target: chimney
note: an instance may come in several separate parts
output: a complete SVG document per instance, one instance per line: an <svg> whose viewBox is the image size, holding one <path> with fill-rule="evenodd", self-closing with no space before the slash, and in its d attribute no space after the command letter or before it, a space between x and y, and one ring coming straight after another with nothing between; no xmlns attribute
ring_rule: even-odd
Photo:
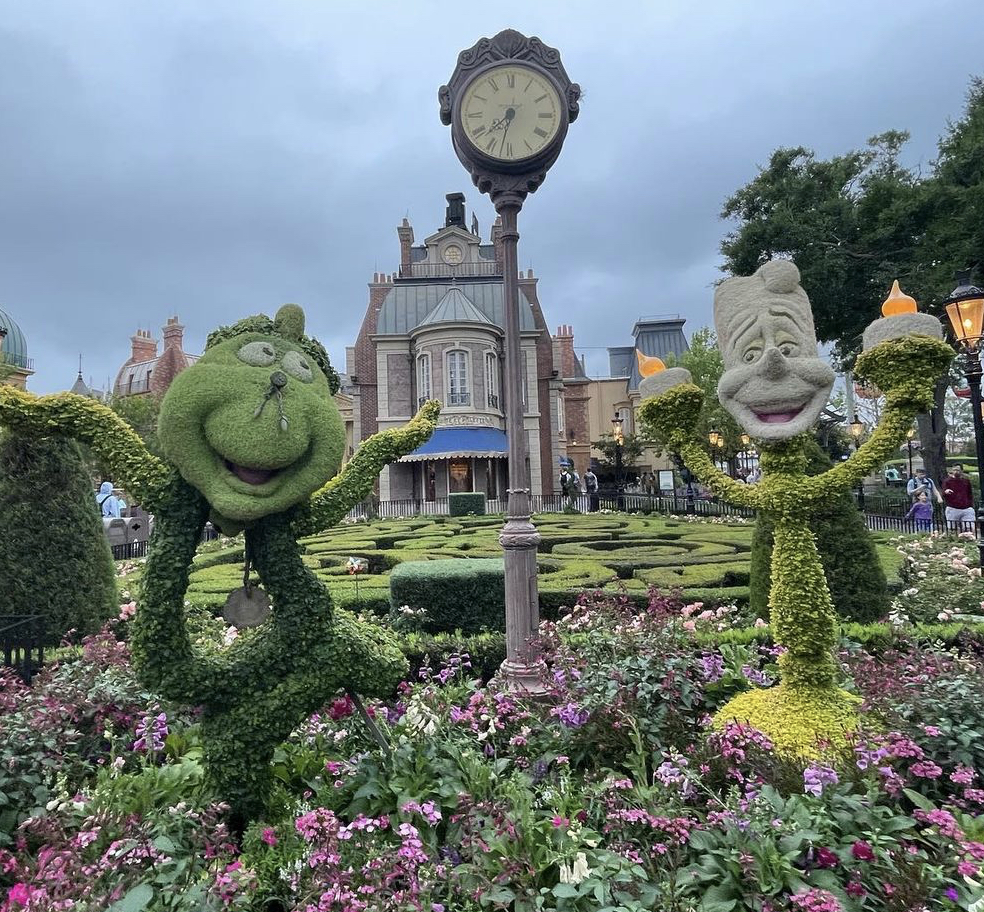
<svg viewBox="0 0 984 912"><path fill-rule="evenodd" d="M561 378L569 378L578 376L577 366L578 362L574 349L574 339L572 326L564 324L558 327L556 334L553 338L554 350L558 355L555 363L559 361L560 373Z"/></svg>
<svg viewBox="0 0 984 912"><path fill-rule="evenodd" d="M157 342L151 336L150 331L138 329L133 337L131 337L131 353L130 360L134 362L148 361L157 357Z"/></svg>
<svg viewBox="0 0 984 912"><path fill-rule="evenodd" d="M458 192L446 194L447 207L446 208L446 218L445 227L457 226L464 229L465 225L465 197L463 193Z"/></svg>
<svg viewBox="0 0 984 912"><path fill-rule="evenodd" d="M490 238L494 247L497 270L501 275L503 268L503 254L501 238L502 228L502 221L501 216L497 216L491 228L490 234Z"/></svg>
<svg viewBox="0 0 984 912"><path fill-rule="evenodd" d="M404 217L400 226L398 226L398 237L400 242L401 260L401 264L400 273L404 275L410 275L411 254L411 250L414 240L414 236L412 227L406 217Z"/></svg>
<svg viewBox="0 0 984 912"><path fill-rule="evenodd" d="M162 331L163 341L163 350L174 348L181 352L183 344L183 334L184 326L179 323L177 316L168 318L167 322Z"/></svg>

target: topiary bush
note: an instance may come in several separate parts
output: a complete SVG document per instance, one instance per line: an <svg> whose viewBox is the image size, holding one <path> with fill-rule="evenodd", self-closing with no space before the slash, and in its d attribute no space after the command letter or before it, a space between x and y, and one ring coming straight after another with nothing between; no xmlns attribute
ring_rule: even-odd
<svg viewBox="0 0 984 912"><path fill-rule="evenodd" d="M464 516L469 514L482 515L486 514L486 499L483 493L451 493L448 498L448 511L450 516Z"/></svg>
<svg viewBox="0 0 984 912"><path fill-rule="evenodd" d="M118 608L115 567L80 451L76 443L56 436L31 438L8 432L0 437L0 579L2 583L0 614L44 615L46 643L57 644L70 629L83 634L94 633Z"/></svg>
<svg viewBox="0 0 984 912"><path fill-rule="evenodd" d="M863 517L850 493L839 493L822 505L812 518L811 523L831 597L838 616L847 621L870 623L884 618L888 613L890 602L885 574ZM768 619L773 537L775 521L771 515L760 513L756 521L751 556L750 589L750 608L758 616ZM816 442L808 438L805 443L807 462L806 474L812 476L820 475L832 467L832 463Z"/></svg>
<svg viewBox="0 0 984 912"><path fill-rule="evenodd" d="M390 598L395 609L408 605L413 610L427 612L420 620L420 628L430 633L461 631L466 634L486 630L505 631L504 560L491 558L479 559L464 558L441 560L408 562L397 567L390 573Z"/></svg>

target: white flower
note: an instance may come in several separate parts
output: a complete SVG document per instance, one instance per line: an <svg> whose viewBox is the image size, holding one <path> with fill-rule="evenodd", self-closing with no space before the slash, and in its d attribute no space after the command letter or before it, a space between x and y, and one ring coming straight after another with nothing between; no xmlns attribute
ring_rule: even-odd
<svg viewBox="0 0 984 912"><path fill-rule="evenodd" d="M590 873L590 869L588 865L586 854L582 852L578 852L573 864L561 863L559 867L559 879L561 883L568 883L575 884L580 882L587 878Z"/></svg>

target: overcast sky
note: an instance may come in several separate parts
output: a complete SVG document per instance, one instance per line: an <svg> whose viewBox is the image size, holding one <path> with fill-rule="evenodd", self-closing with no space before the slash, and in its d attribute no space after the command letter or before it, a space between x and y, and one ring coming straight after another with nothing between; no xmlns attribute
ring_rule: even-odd
<svg viewBox="0 0 984 912"><path fill-rule="evenodd" d="M322 339L340 370L363 317L371 273L398 268L397 224L407 214L419 241L443 224L445 192L464 191L487 239L493 208L471 185L438 118L437 88L450 77L458 51L508 26L560 48L568 74L584 88L581 118L571 127L561 158L521 214L520 265L534 265L548 325L571 323L592 375L608 371L604 346L630 344L633 321L642 314L681 313L691 331L710 321L711 285L719 277L720 205L780 145L806 145L827 156L861 145L871 135L894 127L911 131L906 161L928 168L947 118L959 116L970 76L984 72L984 17L979 0L944 2L604 2L339 2L335 0L0 0L0 304L23 328L38 371L28 387L44 393L70 387L82 352L85 376L102 386L129 354L129 337L138 326L155 332L175 313L186 326L186 350L199 352L211 328L292 300L306 306L309 331Z"/></svg>

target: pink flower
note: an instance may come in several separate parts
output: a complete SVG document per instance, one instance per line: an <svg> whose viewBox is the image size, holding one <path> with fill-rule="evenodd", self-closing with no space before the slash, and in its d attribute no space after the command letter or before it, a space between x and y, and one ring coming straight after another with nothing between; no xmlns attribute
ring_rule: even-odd
<svg viewBox="0 0 984 912"><path fill-rule="evenodd" d="M875 854L870 844L863 840L858 840L852 845L851 852L852 856L858 860L871 861L875 859Z"/></svg>
<svg viewBox="0 0 984 912"><path fill-rule="evenodd" d="M939 778L942 774L942 768L933 762L925 760L913 764L910 768L910 772L915 776L924 778L933 779Z"/></svg>
<svg viewBox="0 0 984 912"><path fill-rule="evenodd" d="M556 828L565 828L569 826L571 822L567 818L559 816L554 816L551 821L553 826Z"/></svg>
<svg viewBox="0 0 984 912"><path fill-rule="evenodd" d="M27 907L31 899L32 891L31 887L24 883L17 883L8 890L8 901L11 905L16 904L23 907Z"/></svg>
<svg viewBox="0 0 984 912"><path fill-rule="evenodd" d="M825 868L832 868L838 866L839 859L836 853L830 849L825 847L821 847L816 850L814 858L818 867Z"/></svg>
<svg viewBox="0 0 984 912"><path fill-rule="evenodd" d="M275 846L278 842L274 829L270 827L265 827L260 834L261 841L270 846Z"/></svg>
<svg viewBox="0 0 984 912"><path fill-rule="evenodd" d="M969 785L973 780L975 776L975 772L972 768L962 765L958 765L955 771L951 773L949 777L952 782L963 785Z"/></svg>
<svg viewBox="0 0 984 912"><path fill-rule="evenodd" d="M975 877L978 872L977 866L968 861L960 861L957 866L957 870L960 875L966 877Z"/></svg>
<svg viewBox="0 0 984 912"><path fill-rule="evenodd" d="M929 725L923 725L922 728L926 735L932 737L939 737L941 733L939 728L935 726Z"/></svg>

